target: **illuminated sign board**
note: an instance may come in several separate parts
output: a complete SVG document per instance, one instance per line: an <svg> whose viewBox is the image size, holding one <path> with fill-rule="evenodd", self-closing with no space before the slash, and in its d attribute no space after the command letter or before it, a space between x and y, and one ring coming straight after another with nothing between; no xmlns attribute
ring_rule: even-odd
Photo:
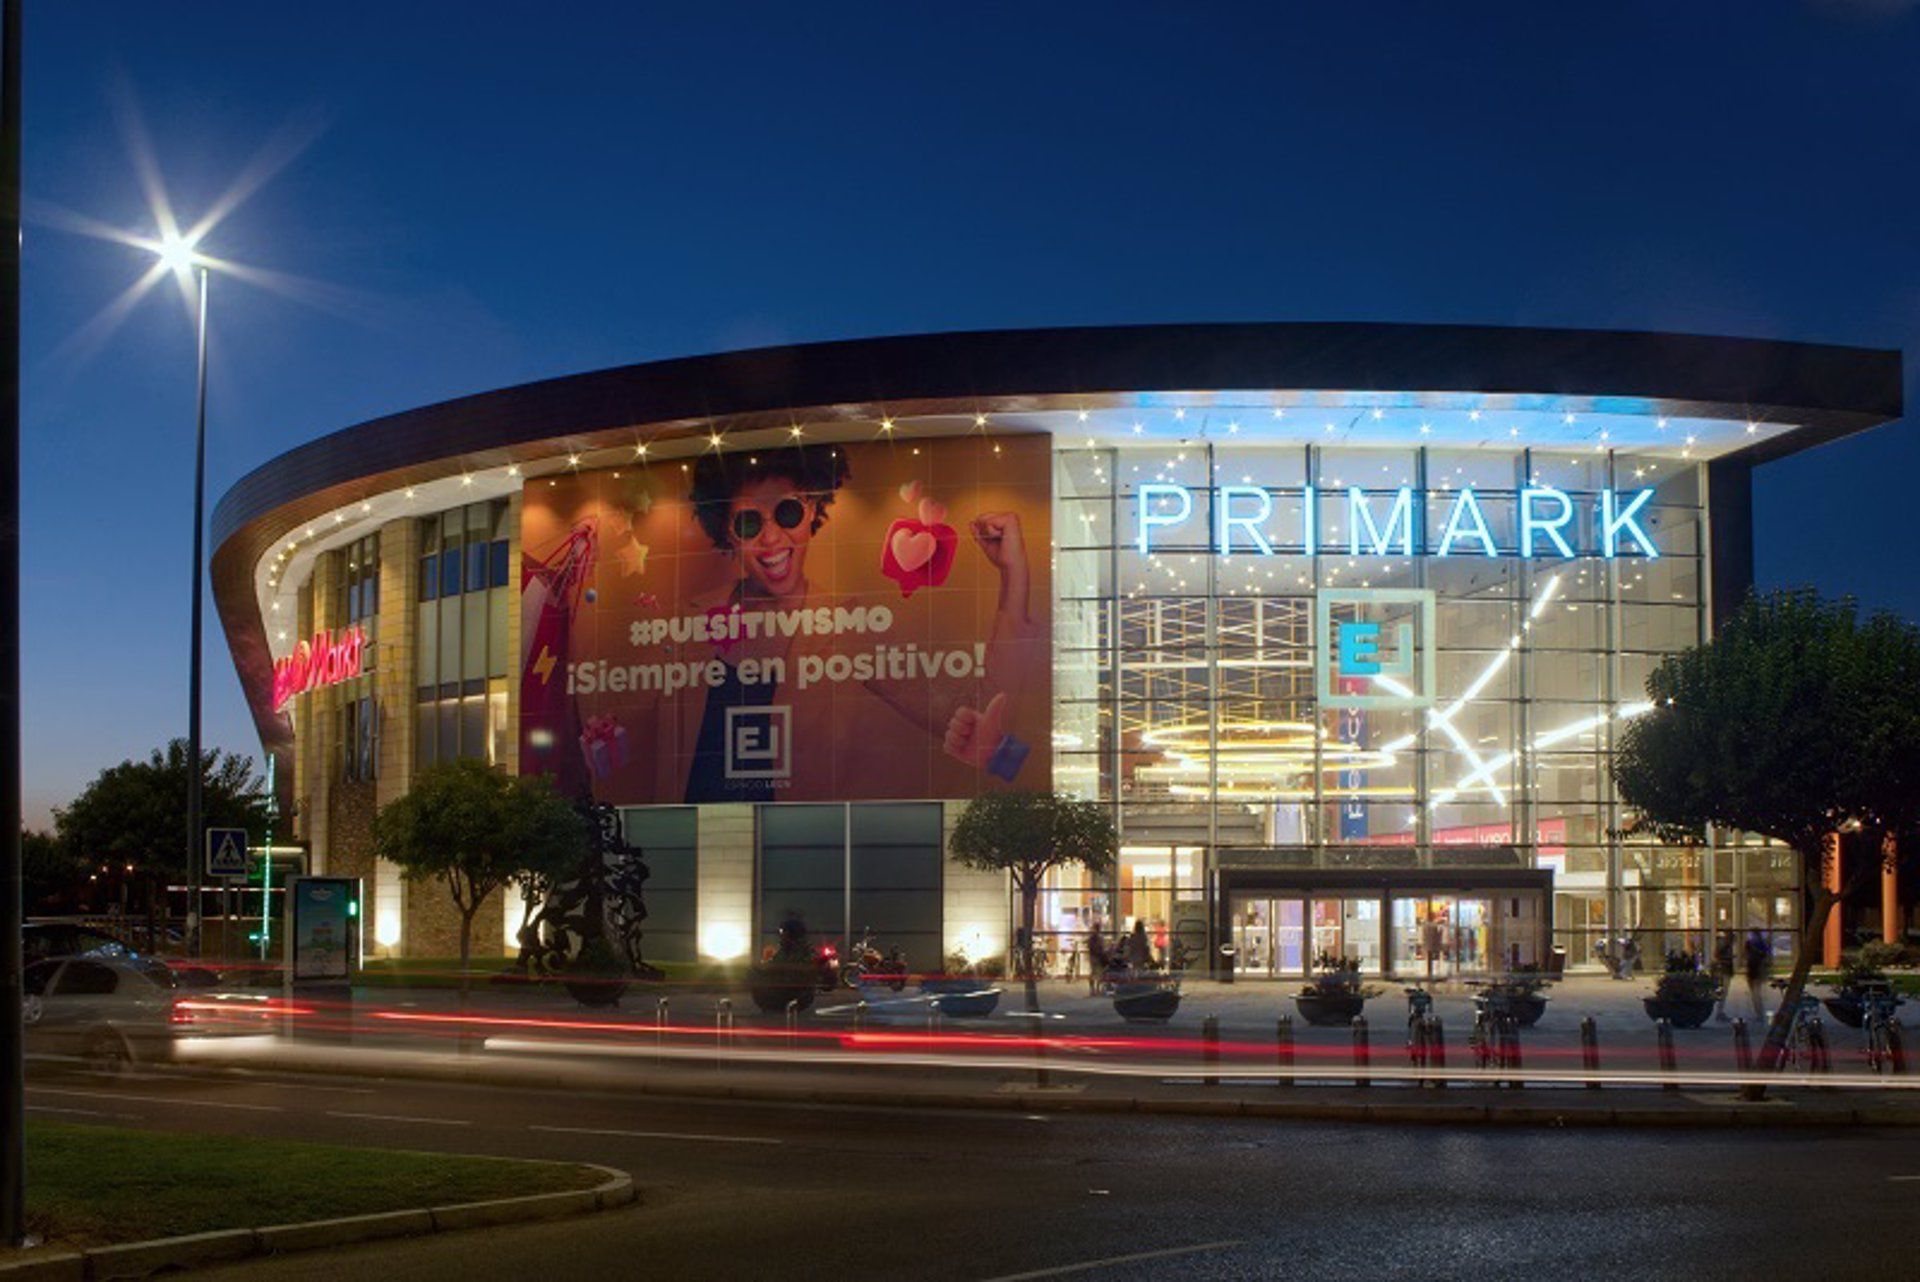
<svg viewBox="0 0 1920 1282"><path fill-rule="evenodd" d="M1324 588L1316 595L1314 660L1317 698L1323 707L1350 709L1418 708L1432 705L1436 692L1436 593L1426 589L1354 589Z"/></svg>
<svg viewBox="0 0 1920 1282"><path fill-rule="evenodd" d="M273 708L277 712L294 696L357 677L362 674L365 637L360 627L356 624L336 634L325 630L316 633L311 640L298 642L291 655L275 662L273 684Z"/></svg>
<svg viewBox="0 0 1920 1282"><path fill-rule="evenodd" d="M1572 559L1579 555L1659 557L1659 552L1642 519L1655 491L1601 489L1592 499L1591 522L1581 523L1576 498L1558 487L1539 485L1522 488L1511 502L1517 532L1503 549L1489 524L1486 501L1470 487L1443 493L1438 541L1415 533L1428 496L1410 487L1372 492L1349 486L1343 494L1321 492L1311 485L1281 492L1253 484L1223 484L1212 490L1160 482L1139 484L1134 494L1135 543L1141 554L1153 553L1157 535L1202 520L1209 528L1211 549L1219 555L1277 553L1270 529L1278 493L1299 500L1301 537L1287 547L1307 555L1330 554L1414 557L1418 541L1421 555ZM1347 536L1341 545L1321 547L1320 521L1324 508L1344 504ZM1211 497L1211 516L1202 511ZM1591 536L1582 540L1583 523Z"/></svg>

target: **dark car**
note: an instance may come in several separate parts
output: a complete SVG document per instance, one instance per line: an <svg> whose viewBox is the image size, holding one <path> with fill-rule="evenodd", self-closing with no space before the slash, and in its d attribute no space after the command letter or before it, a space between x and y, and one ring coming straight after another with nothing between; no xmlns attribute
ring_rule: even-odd
<svg viewBox="0 0 1920 1282"><path fill-rule="evenodd" d="M121 939L107 931L75 922L28 922L22 929L23 956L26 963L57 957L97 956L122 958L136 956L136 951Z"/></svg>
<svg viewBox="0 0 1920 1282"><path fill-rule="evenodd" d="M23 978L23 1019L26 1049L33 1053L78 1058L99 1071L118 1072L132 1064L165 1060L171 1056L174 1041L193 1017L176 999L172 973L163 965L128 955L114 956L97 953L83 956L42 958L27 965Z"/></svg>

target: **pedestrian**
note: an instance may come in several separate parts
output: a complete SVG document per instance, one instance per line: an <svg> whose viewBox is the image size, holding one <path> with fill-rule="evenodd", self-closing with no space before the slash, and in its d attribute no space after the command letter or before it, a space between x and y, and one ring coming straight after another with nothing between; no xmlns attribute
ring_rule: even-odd
<svg viewBox="0 0 1920 1282"><path fill-rule="evenodd" d="M1127 939L1124 952L1126 962L1129 968L1137 972L1153 969L1155 963L1154 952L1147 933L1147 928L1144 919L1137 919Z"/></svg>
<svg viewBox="0 0 1920 1282"><path fill-rule="evenodd" d="M1743 951L1743 964L1756 1022L1762 1022L1766 1019L1764 988L1771 975L1772 950L1764 932L1755 926L1748 932Z"/></svg>
<svg viewBox="0 0 1920 1282"><path fill-rule="evenodd" d="M1086 942L1086 950L1089 961L1088 972L1088 986L1089 996L1095 995L1110 963L1109 949L1096 921L1089 931Z"/></svg>
<svg viewBox="0 0 1920 1282"><path fill-rule="evenodd" d="M1615 978L1623 980L1630 979L1639 957L1639 947L1633 935L1629 934L1622 937L1618 955L1619 963L1619 971Z"/></svg>
<svg viewBox="0 0 1920 1282"><path fill-rule="evenodd" d="M1710 970L1715 982L1716 1002L1714 1017L1717 1021L1725 1022L1729 1020L1725 1007L1734 971L1734 938L1732 932L1718 933L1711 960Z"/></svg>

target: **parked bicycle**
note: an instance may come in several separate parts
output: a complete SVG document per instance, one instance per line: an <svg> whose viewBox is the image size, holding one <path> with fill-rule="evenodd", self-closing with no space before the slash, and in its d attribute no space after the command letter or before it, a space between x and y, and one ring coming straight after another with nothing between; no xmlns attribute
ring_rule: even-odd
<svg viewBox="0 0 1920 1282"><path fill-rule="evenodd" d="M1407 1046L1410 1062L1416 1069L1425 1069L1436 1057L1437 1030L1434 1025L1432 994L1423 988L1415 986L1405 988L1408 1003Z"/></svg>
<svg viewBox="0 0 1920 1282"><path fill-rule="evenodd" d="M1518 1069L1520 1062L1518 1024L1514 1014L1511 995L1500 986L1489 986L1473 996L1474 1018L1468 1038L1477 1068Z"/></svg>
<svg viewBox="0 0 1920 1282"><path fill-rule="evenodd" d="M1830 1050L1820 1016L1821 1002L1817 997L1803 993L1794 1011L1786 1037L1781 1066L1783 1072L1825 1073L1830 1065ZM1774 979L1771 986L1784 992L1788 982Z"/></svg>
<svg viewBox="0 0 1920 1282"><path fill-rule="evenodd" d="M1861 982L1860 990L1864 1016L1863 1025L1867 1038L1866 1051L1870 1072L1903 1075L1906 1070L1906 1059L1899 1023L1894 1013L1903 1000L1893 992L1890 982L1883 980Z"/></svg>

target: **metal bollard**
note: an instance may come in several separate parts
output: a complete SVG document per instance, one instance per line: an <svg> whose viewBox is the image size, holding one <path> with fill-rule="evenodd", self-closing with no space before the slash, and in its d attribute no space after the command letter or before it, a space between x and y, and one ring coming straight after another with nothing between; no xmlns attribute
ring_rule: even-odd
<svg viewBox="0 0 1920 1282"><path fill-rule="evenodd" d="M863 999L856 1004L853 1015L853 1028L856 1033L862 1031L864 1027L869 1008L868 1002Z"/></svg>
<svg viewBox="0 0 1920 1282"><path fill-rule="evenodd" d="M798 1037L798 1024L799 1004L796 998L787 1002L786 1011L786 1029L788 1046L791 1049L797 1045Z"/></svg>
<svg viewBox="0 0 1920 1282"><path fill-rule="evenodd" d="M1353 1061L1356 1069L1355 1080L1357 1086L1366 1087L1370 1085L1370 1074L1369 1070L1370 1052L1368 1025L1364 1015L1356 1015L1352 1021L1352 1045Z"/></svg>
<svg viewBox="0 0 1920 1282"><path fill-rule="evenodd" d="M1598 1078L1600 1063L1596 1022L1592 1016L1582 1018L1579 1032L1583 1067L1588 1075L1585 1085L1589 1089L1600 1089L1601 1083Z"/></svg>
<svg viewBox="0 0 1920 1282"><path fill-rule="evenodd" d="M937 1037L941 1028L942 1012L937 1000L929 1004L927 1024L927 1034L930 1040Z"/></svg>
<svg viewBox="0 0 1920 1282"><path fill-rule="evenodd" d="M1737 1071L1744 1077L1752 1072L1752 1052L1748 1025L1744 1018L1736 1017L1732 1022L1733 1040Z"/></svg>
<svg viewBox="0 0 1920 1282"><path fill-rule="evenodd" d="M667 998L662 997L657 1001L656 1010L656 1048L664 1050L666 1043L668 1026L670 1022L669 1003Z"/></svg>
<svg viewBox="0 0 1920 1282"><path fill-rule="evenodd" d="M1202 1026L1203 1061L1208 1070L1203 1079L1204 1085L1211 1087L1220 1085L1217 1071L1219 1060L1219 1025L1217 1015L1210 1014L1204 1018Z"/></svg>
<svg viewBox="0 0 1920 1282"><path fill-rule="evenodd" d="M716 1007L716 1067L721 1067L725 1061L725 1052L727 1048L732 1024L732 1012L730 999L720 998Z"/></svg>
<svg viewBox="0 0 1920 1282"><path fill-rule="evenodd" d="M1428 1063L1430 1071L1445 1069L1446 1061L1444 1027L1439 1015L1430 1015L1428 1019ZM1444 1076L1435 1076L1430 1079L1433 1086L1437 1089L1444 1089L1447 1084Z"/></svg>
<svg viewBox="0 0 1920 1282"><path fill-rule="evenodd" d="M1515 1071L1516 1075L1508 1078L1506 1084L1509 1089L1521 1089L1524 1085L1524 1078L1518 1075L1523 1066L1521 1042L1518 1025L1509 1021L1502 1028L1501 1036L1503 1040L1504 1057L1507 1068Z"/></svg>
<svg viewBox="0 0 1920 1282"><path fill-rule="evenodd" d="M1676 1057L1672 1034L1672 1026L1670 1021L1663 1018L1655 1022L1659 1064L1662 1074L1670 1079L1663 1083L1663 1090L1678 1090L1677 1083L1671 1080L1677 1069Z"/></svg>
<svg viewBox="0 0 1920 1282"><path fill-rule="evenodd" d="M1293 1044L1293 1024L1291 1016L1280 1016L1276 1024L1276 1042L1275 1046L1277 1077L1277 1086L1291 1086L1293 1082L1294 1049Z"/></svg>

